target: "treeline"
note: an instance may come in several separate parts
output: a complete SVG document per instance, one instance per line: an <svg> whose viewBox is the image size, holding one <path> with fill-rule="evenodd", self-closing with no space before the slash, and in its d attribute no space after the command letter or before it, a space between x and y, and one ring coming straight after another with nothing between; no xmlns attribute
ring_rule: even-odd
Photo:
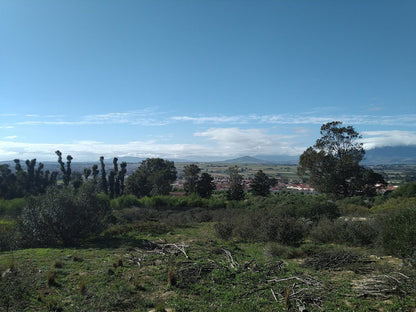
<svg viewBox="0 0 416 312"><path fill-rule="evenodd" d="M13 173L8 164L0 165L0 198L7 199L12 199L45 194L49 187L73 187L77 189L85 182L90 181L94 184L98 192L108 195L111 199L130 194L138 197L168 195L172 190L172 184L177 178L177 171L173 162L159 158L149 158L141 162L135 172L126 179L127 171L127 162L122 162L119 166L118 158L114 157L112 169L108 170L104 161L104 157L100 156L100 165L95 164L90 168L84 168L83 173L72 170L71 165L73 158L70 154L63 161L62 153L58 150L56 154L60 172L45 170L42 162L37 163L36 159L26 160L24 169L19 159L14 160L15 165ZM196 164L190 164L183 168L184 190L187 195L196 194L203 198L209 198L216 188L213 177L206 172L202 172ZM245 196L243 177L239 172L239 168L235 166L229 168L229 179L230 183L227 197L231 200L242 200ZM263 171L259 170L251 181L250 190L254 195L265 196L270 195L270 188L277 184L276 180L267 176Z"/></svg>

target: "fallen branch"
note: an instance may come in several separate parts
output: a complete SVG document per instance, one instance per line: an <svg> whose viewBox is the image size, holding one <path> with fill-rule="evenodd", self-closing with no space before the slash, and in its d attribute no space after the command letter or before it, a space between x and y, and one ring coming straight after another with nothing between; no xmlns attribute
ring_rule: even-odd
<svg viewBox="0 0 416 312"><path fill-rule="evenodd" d="M230 263L231 268L234 269L238 269L240 265L239 264L238 262L234 261L233 257L232 256L231 252L223 248L222 249L225 253L227 258Z"/></svg>
<svg viewBox="0 0 416 312"><path fill-rule="evenodd" d="M186 252L185 249L185 248L189 246L187 246L183 243L179 244L181 245L173 244L164 244L164 246L168 246L166 247L172 246L176 248L178 250L183 253L186 258L190 260L191 259Z"/></svg>

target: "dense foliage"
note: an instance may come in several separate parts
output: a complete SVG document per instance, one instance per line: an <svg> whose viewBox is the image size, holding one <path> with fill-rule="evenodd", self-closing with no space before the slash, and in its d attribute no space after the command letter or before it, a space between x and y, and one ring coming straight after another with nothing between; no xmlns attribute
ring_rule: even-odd
<svg viewBox="0 0 416 312"><path fill-rule="evenodd" d="M243 177L239 172L239 171L238 167L234 166L229 168L229 182L228 199L233 200L241 200L244 198Z"/></svg>
<svg viewBox="0 0 416 312"><path fill-rule="evenodd" d="M375 184L386 184L382 176L369 169L363 167L359 165L364 156L365 152L362 146L358 141L361 137L352 126L343 127L341 122L335 121L322 125L321 130L321 138L317 140L314 146L308 148L300 157L299 162L298 173L302 176L308 174L310 184L318 191L324 193L333 194L340 197L346 197L360 194L375 195Z"/></svg>
<svg viewBox="0 0 416 312"><path fill-rule="evenodd" d="M216 187L213 181L213 177L209 174L205 172L200 175L201 169L195 164L191 164L184 167L183 172L183 177L185 181L184 185L184 189L187 195L193 194L197 194L204 198L209 198Z"/></svg>
<svg viewBox="0 0 416 312"><path fill-rule="evenodd" d="M104 228L106 216L110 213L110 203L108 198L98 195L96 191L95 186L91 183L84 183L78 190L71 187L61 188L50 188L45 195L28 199L27 205L23 211L21 216L20 229L23 236L23 242L29 246L51 246L62 245L67 246L76 244L81 240L93 234L100 233Z"/></svg>
<svg viewBox="0 0 416 312"><path fill-rule="evenodd" d="M134 173L128 177L126 184L126 190L127 194L132 194L138 197L161 195L168 195L171 190L171 184L176 180L177 172L173 162L159 158L148 158L142 162Z"/></svg>
<svg viewBox="0 0 416 312"><path fill-rule="evenodd" d="M277 181L274 179L269 178L262 170L259 170L251 181L250 184L250 189L253 194L259 196L268 196L270 193L270 189L271 187L276 185Z"/></svg>
<svg viewBox="0 0 416 312"><path fill-rule="evenodd" d="M48 187L56 184L57 172L50 173L49 170L43 171L44 165L41 163L36 164L36 159L26 160L26 170L24 170L19 161L21 160L15 159L15 172L13 173L8 164L0 165L0 198L11 199L31 195L36 195L44 193Z"/></svg>

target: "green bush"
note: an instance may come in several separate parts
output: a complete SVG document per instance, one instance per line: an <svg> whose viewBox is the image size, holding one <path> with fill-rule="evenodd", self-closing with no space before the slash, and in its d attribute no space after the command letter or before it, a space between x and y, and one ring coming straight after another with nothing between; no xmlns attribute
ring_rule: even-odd
<svg viewBox="0 0 416 312"><path fill-rule="evenodd" d="M401 197L416 197L416 182L410 182L401 186L395 190L390 194L390 197L394 198Z"/></svg>
<svg viewBox="0 0 416 312"><path fill-rule="evenodd" d="M378 241L380 233L380 227L379 222L375 219L364 219L342 218L334 221L326 219L320 220L318 224L312 228L310 234L312 241L320 243L335 243L356 246L374 246Z"/></svg>
<svg viewBox="0 0 416 312"><path fill-rule="evenodd" d="M162 223L156 222L149 222L151 221L143 222L138 221L130 224L116 225L112 226L105 230L102 234L105 237L114 237L126 234L130 232L136 232L150 234L164 234L172 230L171 228Z"/></svg>
<svg viewBox="0 0 416 312"><path fill-rule="evenodd" d="M219 222L214 225L214 229L217 236L222 239L227 240L229 240L232 236L233 229L233 225L231 223L225 222Z"/></svg>
<svg viewBox="0 0 416 312"><path fill-rule="evenodd" d="M0 251L9 250L17 247L18 237L17 225L15 221L5 220L0 220Z"/></svg>
<svg viewBox="0 0 416 312"><path fill-rule="evenodd" d="M406 257L414 256L416 248L416 209L415 207L397 211L386 217L385 216L382 237L382 243L385 250L391 254Z"/></svg>
<svg viewBox="0 0 416 312"><path fill-rule="evenodd" d="M306 233L306 229L304 223L292 217L282 217L271 217L265 220L266 231L267 235L267 240L277 242L281 244L292 246L298 246L303 239Z"/></svg>
<svg viewBox="0 0 416 312"><path fill-rule="evenodd" d="M26 202L25 198L17 198L9 200L1 199L0 200L0 216L18 217L21 213L26 203Z"/></svg>
<svg viewBox="0 0 416 312"><path fill-rule="evenodd" d="M123 195L119 197L111 200L111 208L117 210L134 207L140 207L141 203L141 202L136 196L132 195Z"/></svg>
<svg viewBox="0 0 416 312"><path fill-rule="evenodd" d="M46 194L29 200L21 216L20 229L23 235L24 244L35 247L42 246L52 246L61 245L68 246L77 244L81 240L91 235L100 233L104 227L104 220L111 210L108 197L98 196L92 183L84 183L78 190L74 189L70 187L49 189Z"/></svg>
<svg viewBox="0 0 416 312"><path fill-rule="evenodd" d="M292 217L281 215L279 211L275 209L260 209L254 210L229 209L222 211L218 211L213 217L214 220L219 220L219 223L214 227L218 236L224 239L228 239L232 236L241 241L254 242L277 242L281 244L295 246L301 242L305 236L306 232L306 228L303 222Z"/></svg>
<svg viewBox="0 0 416 312"><path fill-rule="evenodd" d="M399 197L395 198L391 198L386 201L380 205L375 206L370 209L372 212L381 213L389 213L398 210L416 207L416 197Z"/></svg>

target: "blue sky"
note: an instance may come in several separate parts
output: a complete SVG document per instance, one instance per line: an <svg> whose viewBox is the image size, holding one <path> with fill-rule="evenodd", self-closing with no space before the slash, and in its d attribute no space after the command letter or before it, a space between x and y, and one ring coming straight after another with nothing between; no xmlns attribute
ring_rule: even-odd
<svg viewBox="0 0 416 312"><path fill-rule="evenodd" d="M246 155L299 155L319 137L319 127L326 122L338 119L363 134L365 147L387 146L416 144L416 1L364 1L276 0L264 1L240 0L58 1L1 0L0 6L0 160L36 158L40 160L56 160L54 151L58 149L74 157L74 161L95 160L102 154L106 157L121 156L182 158L194 160L224 159Z"/></svg>

